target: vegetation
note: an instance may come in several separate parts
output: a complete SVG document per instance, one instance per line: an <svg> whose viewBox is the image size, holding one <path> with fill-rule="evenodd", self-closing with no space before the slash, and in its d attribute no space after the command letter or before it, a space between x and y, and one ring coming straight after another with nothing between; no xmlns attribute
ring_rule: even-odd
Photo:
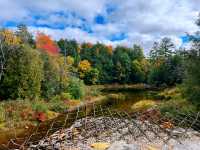
<svg viewBox="0 0 200 150"><path fill-rule="evenodd" d="M75 78L71 78L71 81L70 79L68 85L67 90L70 94L72 98L76 99L80 99L84 97L85 93L84 85L83 81L79 80L81 79Z"/></svg>
<svg viewBox="0 0 200 150"><path fill-rule="evenodd" d="M142 100L138 102L137 102L131 107L133 111L143 111L149 108L155 107L156 103L155 101L151 100Z"/></svg>
<svg viewBox="0 0 200 150"><path fill-rule="evenodd" d="M183 97L181 93L182 91L183 90L179 87L175 87L177 88L165 89L162 93L161 91L160 95L164 96L163 100L162 100L158 106L158 107L162 114L167 114L171 116L175 116L178 113L186 114L189 113L194 112L192 113L197 112L199 111L199 107L196 105L194 105L189 101Z"/></svg>
<svg viewBox="0 0 200 150"><path fill-rule="evenodd" d="M148 58L144 56L143 49L140 45L134 45L131 47L120 46L114 47L100 43L93 44L89 43L79 43L75 40L61 39L57 41L53 41L49 36L42 33L38 33L35 40L25 25L19 25L16 32L6 29L0 30L0 83L0 99L9 101L7 103L3 102L0 106L0 111L7 115L0 115L0 123L5 121L5 117L23 118L43 121L47 118L50 113L52 117L51 111L58 112L63 112L70 107L70 104L80 104L80 101L89 96L97 96L99 93L98 89L93 88L91 92L86 91L85 85L101 85L110 84L114 85L121 84L135 84L142 83L143 86L149 84L155 87L165 87L181 85L180 91L176 91L178 94L168 92L157 96L165 100L159 107L163 113L167 111L172 112L178 108L185 111L192 110L197 110L196 107L200 105L200 71L197 64L200 64L200 33L197 32L193 35L188 35L192 43L192 47L190 51L182 49L177 49L171 39L166 37L160 40L160 42L155 42ZM132 109L147 108L154 105L153 101L145 100L135 104ZM21 112L13 113L15 104L23 107ZM124 95L109 95L114 99L121 99ZM196 24L200 26L200 17Z"/></svg>
<svg viewBox="0 0 200 150"><path fill-rule="evenodd" d="M200 62L200 35L199 31L193 35L189 35L190 39L192 42L192 46L191 50L187 52L187 56L186 73L186 78L184 82L184 91L183 89L184 94L186 97L188 99L199 106L200 106L200 70L198 66L198 65ZM200 28L200 16L199 14L199 18L196 23Z"/></svg>
<svg viewBox="0 0 200 150"><path fill-rule="evenodd" d="M150 55L150 59L152 67L151 68L148 78L149 83L153 84L157 86L163 85L167 85L171 86L182 82L184 73L184 66L183 61L184 57L181 50L175 50L175 46L171 41L169 38L163 38L160 43L154 43L153 49L151 50Z"/></svg>

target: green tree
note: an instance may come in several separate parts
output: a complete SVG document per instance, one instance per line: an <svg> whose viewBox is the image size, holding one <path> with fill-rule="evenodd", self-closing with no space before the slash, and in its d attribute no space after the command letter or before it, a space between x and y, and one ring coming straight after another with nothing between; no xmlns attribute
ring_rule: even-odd
<svg viewBox="0 0 200 150"><path fill-rule="evenodd" d="M99 77L99 73L98 69L94 68L92 68L85 74L84 79L85 84L92 85L96 84L98 81Z"/></svg>
<svg viewBox="0 0 200 150"><path fill-rule="evenodd" d="M98 43L93 46L93 50L94 49L96 55L95 56L93 59L93 67L97 68L99 71L99 83L104 84L104 83L108 83L112 82L113 78L112 80L113 74L113 66L112 55L112 51L111 47L103 45L103 44ZM94 54L93 55L94 57Z"/></svg>
<svg viewBox="0 0 200 150"><path fill-rule="evenodd" d="M142 62L141 60L141 62L137 60L134 60L132 63L131 77L131 81L135 83L141 83L145 81L146 77L146 66L147 64Z"/></svg>
<svg viewBox="0 0 200 150"><path fill-rule="evenodd" d="M71 94L69 95L73 96L71 97L75 99L80 99L84 97L85 93L85 86L82 80L81 80L77 78L74 77L70 78L67 89L67 92Z"/></svg>
<svg viewBox="0 0 200 150"><path fill-rule="evenodd" d="M171 40L170 38L163 38L160 43L157 43L155 42L151 51L150 54L151 65L152 65L148 78L149 83L154 84L158 86L165 84L166 85L173 85L177 83L181 83L182 81L184 69L183 64L183 57L174 49L174 45Z"/></svg>
<svg viewBox="0 0 200 150"><path fill-rule="evenodd" d="M28 44L32 47L34 48L35 46L35 42L33 38L33 35L28 31L27 26L23 24L19 24L17 27L16 34L15 32L16 36L18 36L20 38L22 43Z"/></svg>
<svg viewBox="0 0 200 150"><path fill-rule="evenodd" d="M9 57L6 62L6 68L5 73L1 81L0 88L0 94L4 99L10 98L14 99L19 98L29 98L33 99L39 97L40 95L41 86L41 82L43 78L43 63L40 57L40 53L37 51L27 46L23 46L21 47L16 49L12 52L12 56Z"/></svg>
<svg viewBox="0 0 200 150"><path fill-rule="evenodd" d="M117 47L114 52L113 55L114 71L114 73L115 81L121 83L125 83L129 82L129 80L131 72L131 60L129 56L129 51L131 50L125 47Z"/></svg>
<svg viewBox="0 0 200 150"><path fill-rule="evenodd" d="M56 58L45 53L42 53L42 56L41 56L44 63L43 67L44 69L44 77L42 81L41 86L42 92L41 90L42 97L47 98L51 98L51 97L56 95L60 93L61 85L62 80L61 82L62 71L60 67L58 61L57 63Z"/></svg>
<svg viewBox="0 0 200 150"><path fill-rule="evenodd" d="M80 54L80 49L78 43L74 40L60 39L57 43L59 47L61 50L60 52L65 56L70 56L74 58L74 65L78 65L79 61L80 61L80 57L79 52Z"/></svg>
<svg viewBox="0 0 200 150"><path fill-rule="evenodd" d="M160 58L161 57L167 58L171 56L175 47L175 46L171 39L167 37L165 37L161 40L159 48L159 54L158 52Z"/></svg>
<svg viewBox="0 0 200 150"><path fill-rule="evenodd" d="M136 60L134 59L141 60L144 58L143 48L139 45L134 44L133 47L133 49L130 49L129 54L129 55L131 59L132 60Z"/></svg>
<svg viewBox="0 0 200 150"><path fill-rule="evenodd" d="M166 38L164 38L159 42L154 42L153 46L150 52L150 57L151 61L156 63L156 62L161 60L168 59L168 57L171 57L173 53L174 50L175 52L175 47L173 42L172 42L170 38L164 37Z"/></svg>
<svg viewBox="0 0 200 150"><path fill-rule="evenodd" d="M200 32L198 31L193 35L189 35L189 37L192 43L192 47L190 51L189 50L186 59L186 64L185 62L186 68L186 77L184 81L184 88L183 93L188 99L189 100L199 105L200 105L200 70L198 64L200 64ZM200 28L200 14L196 23Z"/></svg>

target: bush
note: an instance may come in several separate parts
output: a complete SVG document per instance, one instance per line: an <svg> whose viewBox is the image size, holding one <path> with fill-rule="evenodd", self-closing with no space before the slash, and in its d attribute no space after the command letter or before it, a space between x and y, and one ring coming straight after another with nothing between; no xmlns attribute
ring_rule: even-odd
<svg viewBox="0 0 200 150"><path fill-rule="evenodd" d="M156 102L155 102L152 100L142 100L138 102L136 102L132 107L131 106L132 110L136 111L140 111L145 110L149 108L154 107L156 106Z"/></svg>
<svg viewBox="0 0 200 150"><path fill-rule="evenodd" d="M67 106L63 103L65 102L58 100L60 101L51 101L50 104L50 110L52 111L59 112L63 112L67 110Z"/></svg>
<svg viewBox="0 0 200 150"><path fill-rule="evenodd" d="M64 102L63 100L62 102L62 96L68 96L66 95L60 94L62 95L57 95L52 98L49 103L50 109L51 110L57 112L64 112L67 108Z"/></svg>
<svg viewBox="0 0 200 150"><path fill-rule="evenodd" d="M67 89L67 93L68 92L71 94L72 98L76 99L80 99L84 97L85 95L85 86L82 80L81 80L77 78L74 77L70 79L69 82Z"/></svg>
<svg viewBox="0 0 200 150"><path fill-rule="evenodd" d="M72 97L70 93L63 93L65 92L61 93L61 95L60 95L62 100L70 100Z"/></svg>
<svg viewBox="0 0 200 150"><path fill-rule="evenodd" d="M60 95L56 95L50 99L50 103L51 102L61 101L61 96Z"/></svg>
<svg viewBox="0 0 200 150"><path fill-rule="evenodd" d="M35 101L32 105L32 109L37 112L44 112L44 113L48 111L48 107L46 103L42 101Z"/></svg>

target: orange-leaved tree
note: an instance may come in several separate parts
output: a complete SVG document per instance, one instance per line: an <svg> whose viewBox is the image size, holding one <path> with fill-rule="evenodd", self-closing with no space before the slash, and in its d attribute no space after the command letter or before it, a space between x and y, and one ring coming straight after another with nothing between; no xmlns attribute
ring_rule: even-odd
<svg viewBox="0 0 200 150"><path fill-rule="evenodd" d="M37 33L36 40L36 45L37 49L40 49L46 52L51 55L57 55L59 53L59 49L55 42L51 39L51 37L43 33Z"/></svg>

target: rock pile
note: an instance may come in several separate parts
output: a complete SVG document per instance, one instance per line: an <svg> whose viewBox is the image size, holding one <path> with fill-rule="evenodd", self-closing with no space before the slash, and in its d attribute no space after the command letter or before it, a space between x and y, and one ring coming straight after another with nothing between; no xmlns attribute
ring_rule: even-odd
<svg viewBox="0 0 200 150"><path fill-rule="evenodd" d="M101 150L105 149L112 150L142 150L161 149L166 150L170 149L179 150L196 150L200 149L200 133L195 131L191 129L185 129L177 127L169 128L167 129L157 124L153 124L148 121L141 121L134 119L130 120L123 118L99 117L97 118L88 117L75 121L71 127L67 129L60 130L56 132L47 138L40 140L37 145L31 145L28 150L38 150L42 149L49 150ZM98 144L102 147L97 147L98 143L105 143L103 144Z"/></svg>

